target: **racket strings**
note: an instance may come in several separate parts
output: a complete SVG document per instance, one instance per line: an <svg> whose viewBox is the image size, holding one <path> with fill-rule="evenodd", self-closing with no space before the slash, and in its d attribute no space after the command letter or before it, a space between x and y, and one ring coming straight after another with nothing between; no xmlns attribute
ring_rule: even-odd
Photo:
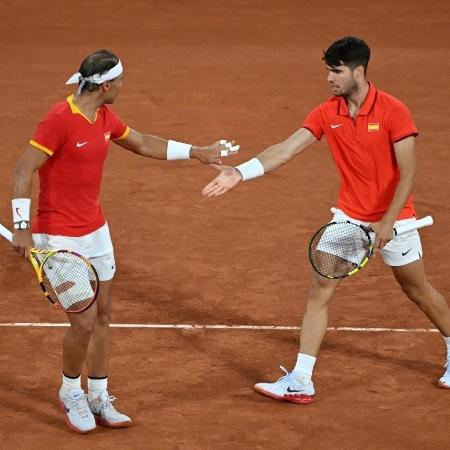
<svg viewBox="0 0 450 450"><path fill-rule="evenodd" d="M69 312L81 311L88 307L95 298L98 288L98 279L92 265L76 254L65 251L58 251L45 259L41 269L42 278L42 282L53 302L63 309Z"/></svg>
<svg viewBox="0 0 450 450"><path fill-rule="evenodd" d="M327 225L318 231L314 236L310 244L310 256L311 262L314 267L320 274L329 278L341 278L346 276L355 269L359 269L364 261L371 253L371 241L367 232L357 224L346 222L335 222Z"/></svg>

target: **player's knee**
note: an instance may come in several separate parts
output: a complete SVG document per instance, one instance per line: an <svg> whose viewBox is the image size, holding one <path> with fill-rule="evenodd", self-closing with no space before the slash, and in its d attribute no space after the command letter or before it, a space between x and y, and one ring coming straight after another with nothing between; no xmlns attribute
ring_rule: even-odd
<svg viewBox="0 0 450 450"><path fill-rule="evenodd" d="M406 294L409 299L421 307L425 304L427 296L426 293L427 287L425 283L417 284L408 284L406 283L401 285L402 290Z"/></svg>
<svg viewBox="0 0 450 450"><path fill-rule="evenodd" d="M77 321L76 323L72 323L72 328L75 333L80 336L86 338L86 337L90 337L96 325L95 318L91 317L90 317Z"/></svg>
<svg viewBox="0 0 450 450"><path fill-rule="evenodd" d="M97 311L97 324L102 325L107 325L110 323L111 319L111 308L109 305L108 307L102 308Z"/></svg>
<svg viewBox="0 0 450 450"><path fill-rule="evenodd" d="M112 306L109 297L105 298L102 298L102 301L98 303L97 308L97 317L96 322L97 324L102 326L107 325L110 323L111 318Z"/></svg>
<svg viewBox="0 0 450 450"><path fill-rule="evenodd" d="M111 298L108 292L101 292L97 301L97 310L96 315L97 313L96 324L102 326L110 324L112 308Z"/></svg>
<svg viewBox="0 0 450 450"><path fill-rule="evenodd" d="M313 280L311 287L311 292L316 292L322 295L327 295L327 294L331 295L339 284L340 280L332 279L328 279L320 276L316 276Z"/></svg>
<svg viewBox="0 0 450 450"><path fill-rule="evenodd" d="M310 311L320 309L327 307L337 286L340 282L338 280L334 280L326 279L322 277L317 277L313 279L307 301L307 311Z"/></svg>

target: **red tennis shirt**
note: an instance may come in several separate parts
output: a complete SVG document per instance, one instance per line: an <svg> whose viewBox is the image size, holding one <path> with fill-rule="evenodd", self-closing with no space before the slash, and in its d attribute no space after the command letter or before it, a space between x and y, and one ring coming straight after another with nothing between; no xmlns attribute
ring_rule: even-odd
<svg viewBox="0 0 450 450"><path fill-rule="evenodd" d="M393 144L409 136L417 136L417 130L410 112L404 104L392 96L377 89L370 83L369 91L355 119L349 116L347 104L344 98L334 96L314 109L305 119L303 127L309 129L318 140L325 134L340 176L340 188L337 206L349 216L363 221L372 222L381 220L387 210L394 195L400 174L395 156ZM413 197L410 196L397 219L415 217Z"/></svg>
<svg viewBox="0 0 450 450"><path fill-rule="evenodd" d="M39 170L40 190L37 214L33 222L32 232L68 236L81 236L91 233L104 225L106 221L99 202L100 191L104 162L106 158L110 139L126 138L130 129L110 110L104 105L97 110L94 122L90 121L73 102L73 96L69 96L67 100L54 105L48 113L38 125L30 142L34 147L47 153L50 157Z"/></svg>

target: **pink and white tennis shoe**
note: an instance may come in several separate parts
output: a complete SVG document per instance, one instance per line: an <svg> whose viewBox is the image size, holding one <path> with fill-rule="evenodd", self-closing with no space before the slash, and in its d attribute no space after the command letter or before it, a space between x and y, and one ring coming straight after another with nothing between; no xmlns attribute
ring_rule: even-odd
<svg viewBox="0 0 450 450"><path fill-rule="evenodd" d="M450 363L448 360L444 367L446 367L446 370L442 377L440 378L438 382L438 386L439 388L450 389Z"/></svg>
<svg viewBox="0 0 450 450"><path fill-rule="evenodd" d="M66 424L74 431L83 434L90 432L96 428L95 418L89 408L86 395L82 389L73 389L66 395L62 395L61 390L59 397L59 405L61 409L66 415Z"/></svg>
<svg viewBox="0 0 450 450"><path fill-rule="evenodd" d="M94 416L97 424L113 428L124 428L129 427L133 424L131 418L117 411L111 403L117 399L114 397L109 395L107 391L103 391L99 397L88 403L90 410Z"/></svg>
<svg viewBox="0 0 450 450"><path fill-rule="evenodd" d="M307 404L312 402L315 394L313 383L311 381L308 385L303 384L297 380L293 372L289 372L282 366L279 367L285 372L285 375L279 378L276 382L270 383L259 383L255 384L254 389L258 393L277 400L290 402L300 404Z"/></svg>

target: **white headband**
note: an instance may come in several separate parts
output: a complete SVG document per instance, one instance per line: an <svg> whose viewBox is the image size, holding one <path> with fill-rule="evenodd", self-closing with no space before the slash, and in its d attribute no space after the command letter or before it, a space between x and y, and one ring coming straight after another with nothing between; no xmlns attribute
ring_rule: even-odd
<svg viewBox="0 0 450 450"><path fill-rule="evenodd" d="M112 80L116 78L122 74L123 68L120 60L116 65L106 72L102 74L95 74L85 78L78 72L74 74L66 81L66 85L71 84L75 84L79 83L84 85L87 82L89 82L97 84L101 84L106 81Z"/></svg>

